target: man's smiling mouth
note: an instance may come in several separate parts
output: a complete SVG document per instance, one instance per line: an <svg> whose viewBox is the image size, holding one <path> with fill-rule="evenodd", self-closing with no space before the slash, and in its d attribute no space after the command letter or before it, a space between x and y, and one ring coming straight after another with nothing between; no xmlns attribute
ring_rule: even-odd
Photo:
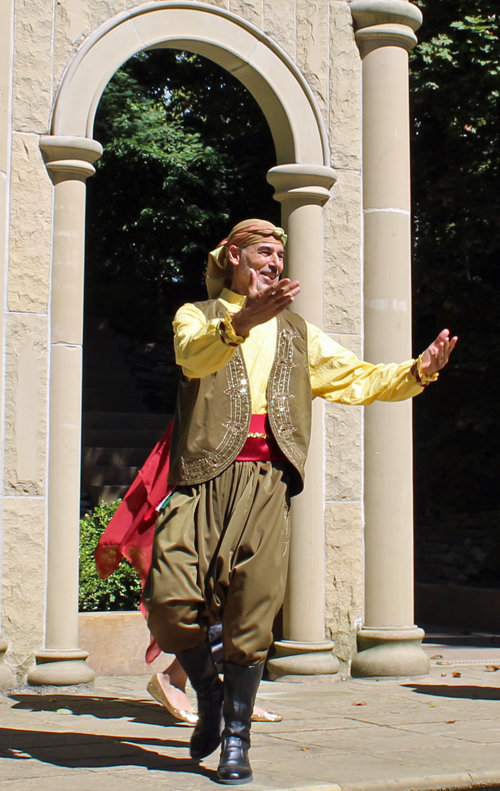
<svg viewBox="0 0 500 791"><path fill-rule="evenodd" d="M264 279L270 284L272 284L276 282L279 278L279 273L272 273L262 272L261 271L260 276Z"/></svg>

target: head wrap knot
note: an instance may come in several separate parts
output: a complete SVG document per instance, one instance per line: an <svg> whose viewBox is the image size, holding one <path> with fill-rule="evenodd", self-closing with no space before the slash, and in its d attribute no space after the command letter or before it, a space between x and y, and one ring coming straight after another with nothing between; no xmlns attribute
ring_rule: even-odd
<svg viewBox="0 0 500 791"><path fill-rule="evenodd" d="M261 242L265 240L273 243L280 242L285 245L287 240L287 236L282 228L278 227L267 221L256 219L250 219L241 222L234 226L228 236L220 242L216 249L209 253L207 265L206 278L207 290L210 298L215 299L219 296L224 287L230 287L232 280L232 266L228 256L228 249L232 245L242 248Z"/></svg>

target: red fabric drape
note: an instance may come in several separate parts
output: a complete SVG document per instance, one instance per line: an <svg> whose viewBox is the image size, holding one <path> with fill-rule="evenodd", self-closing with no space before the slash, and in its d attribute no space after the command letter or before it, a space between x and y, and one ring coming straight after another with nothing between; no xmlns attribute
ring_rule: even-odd
<svg viewBox="0 0 500 791"><path fill-rule="evenodd" d="M147 578L151 564L154 528L158 513L156 508L173 489L168 484L170 445L173 425L172 421L142 467L100 539L95 552L95 559L99 576L104 579L114 572L124 557L135 568L143 589ZM146 660L149 665L162 651L151 637L151 642L146 652ZM141 610L146 618L146 611L141 601Z"/></svg>

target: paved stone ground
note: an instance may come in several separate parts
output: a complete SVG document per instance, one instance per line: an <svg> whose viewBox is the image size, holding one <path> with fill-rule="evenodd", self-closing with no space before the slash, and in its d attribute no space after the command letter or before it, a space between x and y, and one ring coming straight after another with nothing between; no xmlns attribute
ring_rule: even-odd
<svg viewBox="0 0 500 791"><path fill-rule="evenodd" d="M277 682L262 682L259 703L283 713L283 723L253 725L252 763L255 777L252 790L311 789L327 791L411 791L415 789L461 789L485 787L500 789L500 654L496 638L474 636L460 640L443 634L425 647L433 661L430 675L417 678L346 680L330 677L289 677ZM187 748L191 728L177 724L145 691L146 677L99 677L92 691L77 694L61 690L41 696L26 688L0 699L0 784L1 791L160 791L203 791L214 788L217 754L198 765L190 761Z"/></svg>

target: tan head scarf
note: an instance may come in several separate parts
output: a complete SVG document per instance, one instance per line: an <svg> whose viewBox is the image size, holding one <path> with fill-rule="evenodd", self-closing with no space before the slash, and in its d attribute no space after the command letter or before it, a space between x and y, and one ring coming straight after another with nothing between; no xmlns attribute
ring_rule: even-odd
<svg viewBox="0 0 500 791"><path fill-rule="evenodd" d="M215 250L209 253L206 274L206 286L210 298L215 299L219 296L224 287L230 287L232 280L232 265L228 256L228 249L232 244L242 248L266 240L274 243L278 241L285 245L287 240L287 236L282 228L278 227L267 221L256 219L249 219L241 222L234 226L227 238L221 241Z"/></svg>

